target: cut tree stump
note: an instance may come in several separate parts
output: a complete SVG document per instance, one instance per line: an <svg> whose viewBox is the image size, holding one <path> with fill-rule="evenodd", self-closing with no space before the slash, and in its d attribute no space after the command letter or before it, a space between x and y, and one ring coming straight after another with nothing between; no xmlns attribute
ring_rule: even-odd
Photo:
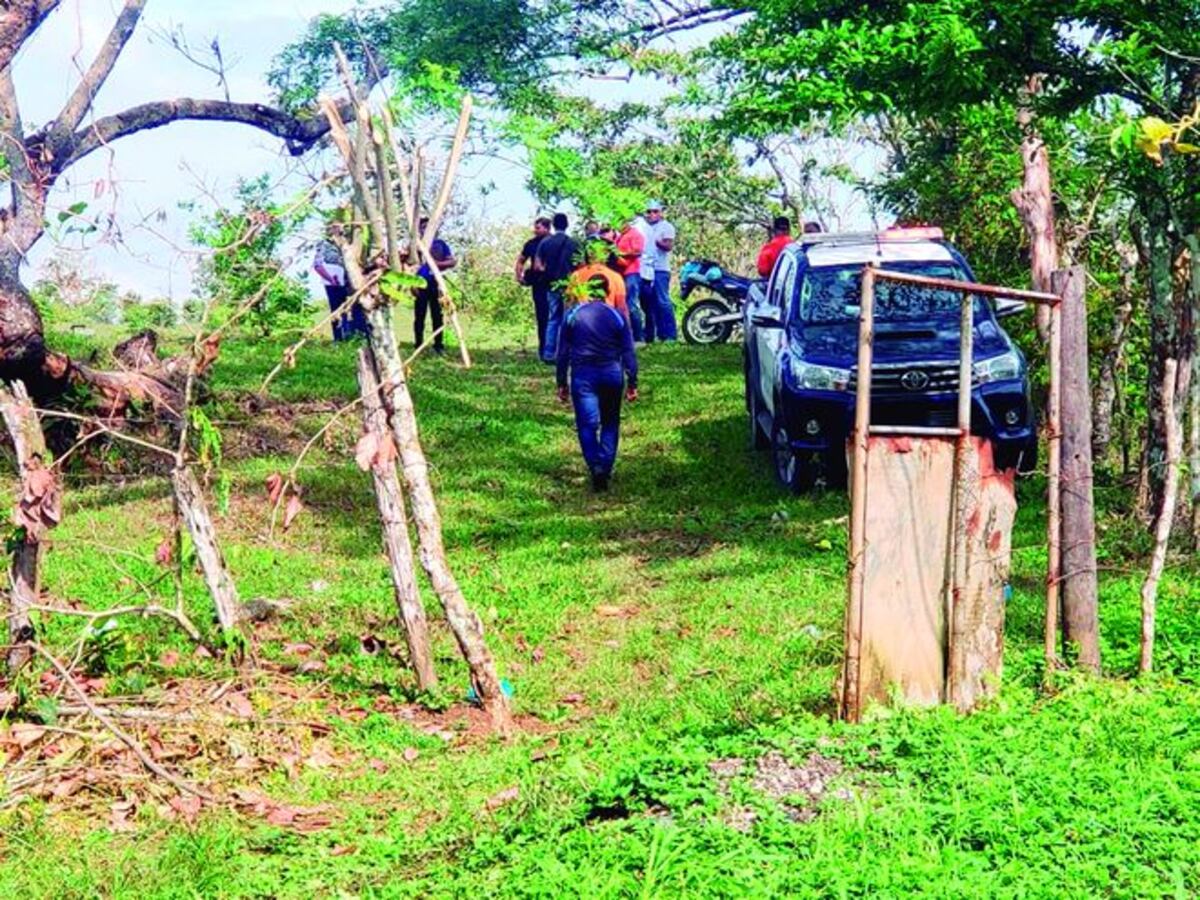
<svg viewBox="0 0 1200 900"><path fill-rule="evenodd" d="M23 383L18 381L9 386L0 386L0 409L16 451L20 480L19 490L13 522L24 531L24 538L13 549L10 573L9 634L8 671L14 673L24 666L34 654L28 643L34 637L29 608L38 604L40 595L40 562L42 554L42 539L47 531L57 525L61 518L61 490L55 474L47 467L48 455L39 419Z"/></svg>
<svg viewBox="0 0 1200 900"><path fill-rule="evenodd" d="M887 703L895 691L903 702L923 707L948 702L967 712L997 691L1002 675L1004 592L1010 570L1011 532L1016 512L1013 473L994 470L991 444L977 437L968 441L964 463L967 506L960 520L966 523L964 572L965 582L950 599L946 596L947 568L951 563L954 512L955 438L871 437L865 475L873 501L867 506L862 568L864 581L861 615L846 619L861 631L846 637L846 648L858 647L858 658L844 661L842 693L852 699L846 708L860 714L873 703Z"/></svg>
<svg viewBox="0 0 1200 900"><path fill-rule="evenodd" d="M360 444L359 465L371 471L382 525L384 546L388 559L401 626L404 630L410 658L420 689L427 691L436 687L437 679L430 648L427 620L418 587L403 493L396 465L396 448L381 395L373 358L369 350L361 349L358 358L358 377L363 404L364 436Z"/></svg>

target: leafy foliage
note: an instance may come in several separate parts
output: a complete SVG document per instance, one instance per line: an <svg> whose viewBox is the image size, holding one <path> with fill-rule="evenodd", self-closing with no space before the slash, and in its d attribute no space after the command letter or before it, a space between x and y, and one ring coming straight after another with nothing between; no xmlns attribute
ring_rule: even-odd
<svg viewBox="0 0 1200 900"><path fill-rule="evenodd" d="M310 298L307 286L301 279L285 272L281 252L284 242L307 213L307 207L283 208L272 202L269 178L265 175L256 179L240 181L237 191L239 207L232 210L222 209L206 216L191 229L192 241L213 251L200 264L195 281L197 298L217 299L219 314L227 316L250 303L247 320L264 335L278 328L301 324Z"/></svg>

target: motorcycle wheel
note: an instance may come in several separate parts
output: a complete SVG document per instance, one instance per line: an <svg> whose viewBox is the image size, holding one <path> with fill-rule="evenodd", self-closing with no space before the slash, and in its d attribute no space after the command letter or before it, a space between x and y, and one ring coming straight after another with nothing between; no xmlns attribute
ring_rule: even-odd
<svg viewBox="0 0 1200 900"><path fill-rule="evenodd" d="M682 325L686 343L701 345L727 343L733 333L734 323L730 322L711 324L708 320L716 316L728 315L732 312L726 305L715 299L703 299L692 305L685 314Z"/></svg>

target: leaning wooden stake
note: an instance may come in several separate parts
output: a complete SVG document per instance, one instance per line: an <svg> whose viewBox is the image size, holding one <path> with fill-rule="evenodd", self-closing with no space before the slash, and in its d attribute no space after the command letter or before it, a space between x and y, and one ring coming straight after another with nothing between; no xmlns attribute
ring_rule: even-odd
<svg viewBox="0 0 1200 900"><path fill-rule="evenodd" d="M373 358L368 350L362 348L359 352L358 376L363 405L364 437L372 439L370 459L360 459L360 465L366 464L371 471L383 529L384 543L389 562L400 620L404 630L410 657L421 690L432 690L438 684L429 642L427 622L415 575L413 552L409 534L404 498L396 468L394 441L389 428L387 414L380 396L380 388Z"/></svg>
<svg viewBox="0 0 1200 900"><path fill-rule="evenodd" d="M217 544L216 533L201 486L190 467L184 466L173 469L172 482L178 510L188 529L205 582L214 601L218 620L222 630L228 634L236 629L239 606L238 591Z"/></svg>
<svg viewBox="0 0 1200 900"><path fill-rule="evenodd" d="M14 673L24 666L33 655L29 643L34 637L29 610L40 602L40 563L45 532L57 524L61 516L61 492L53 472L47 468L48 455L39 419L22 382L14 382L10 387L0 386L0 410L16 450L20 479L14 522L24 530L24 539L16 543L13 551L10 571L9 648L7 663L9 672Z"/></svg>
<svg viewBox="0 0 1200 900"><path fill-rule="evenodd" d="M1164 569L1175 515L1178 491L1180 458L1182 454L1182 431L1175 415L1177 360L1165 360L1162 392L1166 431L1167 454L1163 502L1155 527L1155 544L1149 571L1141 589L1142 618L1139 671L1147 674L1152 670L1156 625L1156 604L1158 584Z"/></svg>
<svg viewBox="0 0 1200 900"><path fill-rule="evenodd" d="M420 442L417 421L401 354L395 340L390 307L380 306L370 311L371 341L385 399L391 410L390 423L399 454L419 539L421 562L440 601L452 631L470 670L473 687L498 731L507 732L511 727L511 712L497 674L494 660L485 641L482 623L469 605L447 561L440 516L429 475L429 466Z"/></svg>

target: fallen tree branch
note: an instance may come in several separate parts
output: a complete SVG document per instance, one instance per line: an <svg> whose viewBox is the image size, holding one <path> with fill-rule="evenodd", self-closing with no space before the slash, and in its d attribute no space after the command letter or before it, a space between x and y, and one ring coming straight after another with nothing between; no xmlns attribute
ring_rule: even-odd
<svg viewBox="0 0 1200 900"><path fill-rule="evenodd" d="M95 704L66 668L51 654L37 642L32 641L27 644L35 653L47 661L76 695L87 710L95 719L130 749L146 768L181 791L211 802L216 802L217 798L208 792L177 777L158 764L138 742L118 725L103 711Z"/></svg>

